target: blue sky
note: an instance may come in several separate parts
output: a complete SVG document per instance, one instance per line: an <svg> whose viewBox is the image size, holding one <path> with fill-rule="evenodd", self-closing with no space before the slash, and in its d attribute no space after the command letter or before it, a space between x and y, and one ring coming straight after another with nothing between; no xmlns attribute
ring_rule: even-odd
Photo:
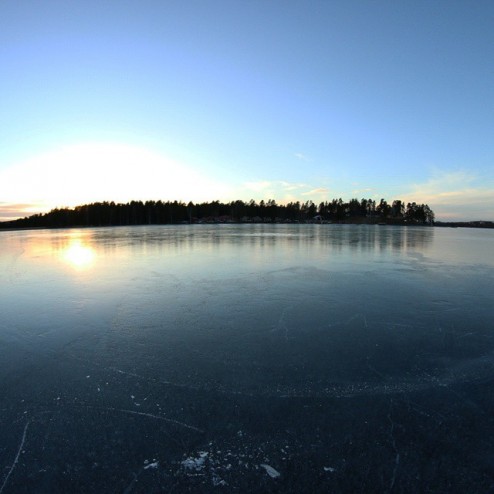
<svg viewBox="0 0 494 494"><path fill-rule="evenodd" d="M278 202L362 198L428 202L439 219L494 220L494 1L310 1L270 0L56 1L2 0L0 8L0 221L54 208L101 200L127 201L133 199L193 200L274 199Z"/></svg>

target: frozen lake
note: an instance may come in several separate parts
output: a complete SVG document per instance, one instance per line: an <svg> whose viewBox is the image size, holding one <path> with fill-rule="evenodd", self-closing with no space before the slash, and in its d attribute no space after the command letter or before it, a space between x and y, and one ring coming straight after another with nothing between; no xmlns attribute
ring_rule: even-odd
<svg viewBox="0 0 494 494"><path fill-rule="evenodd" d="M493 230L341 225L190 225L0 232L0 493L117 492L123 493L184 492L487 492L494 487L494 238Z"/></svg>

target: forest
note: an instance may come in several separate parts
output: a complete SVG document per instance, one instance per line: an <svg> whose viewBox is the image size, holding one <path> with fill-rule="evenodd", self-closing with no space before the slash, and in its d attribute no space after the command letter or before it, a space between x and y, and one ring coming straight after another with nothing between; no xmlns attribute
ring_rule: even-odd
<svg viewBox="0 0 494 494"><path fill-rule="evenodd" d="M430 225L434 224L434 214L427 204L405 203L400 200L394 200L390 205L384 198L378 203L371 199L355 199L345 202L340 198L316 204L311 201L301 202L291 202L285 205L277 204L275 200L257 202L253 200L246 202L238 200L226 203L215 201L195 204L176 201L132 201L127 203L99 202L68 208L56 208L47 213L38 214L15 220L0 223L0 228L53 228L95 226L108 226L197 223L348 223Z"/></svg>

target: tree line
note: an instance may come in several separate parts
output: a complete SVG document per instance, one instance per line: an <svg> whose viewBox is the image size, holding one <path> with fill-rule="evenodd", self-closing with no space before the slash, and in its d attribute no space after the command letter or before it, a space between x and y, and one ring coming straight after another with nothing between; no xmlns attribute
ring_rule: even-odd
<svg viewBox="0 0 494 494"><path fill-rule="evenodd" d="M277 204L275 200L257 202L253 200L246 202L238 200L225 203L217 201L198 203L173 201L131 201L127 203L99 202L77 206L73 208L56 208L47 213L34 215L16 220L0 223L0 227L40 227L51 228L89 226L113 226L192 223L247 222L265 223L310 222L355 223L426 224L434 224L434 214L427 204L405 203L397 199L390 204L383 198L379 203L371 199L352 199L345 203L341 198L324 202L317 205L311 201L301 202L291 202L285 205Z"/></svg>

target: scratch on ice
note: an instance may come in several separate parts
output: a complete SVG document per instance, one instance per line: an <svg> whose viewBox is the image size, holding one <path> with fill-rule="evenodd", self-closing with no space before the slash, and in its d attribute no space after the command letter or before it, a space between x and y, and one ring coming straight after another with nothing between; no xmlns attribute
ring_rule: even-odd
<svg viewBox="0 0 494 494"><path fill-rule="evenodd" d="M5 487L6 486L10 476L15 468L17 464L23 447L25 442L28 426L29 428L30 421L28 421L25 426L23 432L22 438L15 458L13 464L12 464L8 473L0 489L0 494L2 493Z"/></svg>
<svg viewBox="0 0 494 494"><path fill-rule="evenodd" d="M86 408L100 409L103 410L123 413L147 417L171 423L197 432L204 433L202 429L196 427L176 420L153 414L144 412L140 412L131 410L115 408L111 407L95 407L87 405L86 404Z"/></svg>

